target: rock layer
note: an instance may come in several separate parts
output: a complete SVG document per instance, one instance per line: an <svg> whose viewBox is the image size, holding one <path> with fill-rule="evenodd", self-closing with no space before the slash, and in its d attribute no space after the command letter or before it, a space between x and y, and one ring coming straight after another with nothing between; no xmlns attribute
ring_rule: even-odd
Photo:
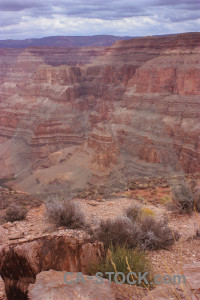
<svg viewBox="0 0 200 300"><path fill-rule="evenodd" d="M117 42L112 47L62 48L28 48L24 50L12 49L1 49L0 57L0 177L16 176L22 188L29 192L45 192L61 188L83 189L91 184L124 183L136 176L147 176L168 175L175 172L192 173L200 171L200 102L199 98L200 90L199 80L200 72L200 33L190 33L172 36L136 38L135 39Z"/></svg>

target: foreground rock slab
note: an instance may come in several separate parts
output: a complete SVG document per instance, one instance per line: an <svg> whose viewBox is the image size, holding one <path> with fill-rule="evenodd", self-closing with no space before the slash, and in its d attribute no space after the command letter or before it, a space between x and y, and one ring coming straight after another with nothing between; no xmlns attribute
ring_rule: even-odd
<svg viewBox="0 0 200 300"><path fill-rule="evenodd" d="M96 277L94 276L88 276L84 275L80 278L85 281L76 283L75 282L79 273L75 273L68 279L74 283L70 284L66 284L64 280L66 272L59 272L52 270L48 271L39 273L36 279L36 283L29 286L28 299L33 300L73 300L79 299L80 300L107 300L105 299L113 300L140 299L140 296L143 291L138 288L132 287L125 285L118 285L112 282L111 285L107 279L103 279L103 283L99 284L95 283Z"/></svg>
<svg viewBox="0 0 200 300"><path fill-rule="evenodd" d="M72 275L65 277L66 272L59 272L52 270L41 273L37 275L35 284L30 284L28 291L28 300L74 300L78 299L83 300L105 300L103 299L116 300L137 299L150 300L154 299L159 300L166 300L185 299L196 300L200 299L200 262L183 266L183 270L186 280L186 284L182 285L170 285L160 286L149 292L148 292L141 288L125 285L118 285L115 283L111 283L105 278L101 284L96 284L96 276L91 276L83 275L83 277L78 276L79 272ZM73 282L68 285L65 281L66 279Z"/></svg>

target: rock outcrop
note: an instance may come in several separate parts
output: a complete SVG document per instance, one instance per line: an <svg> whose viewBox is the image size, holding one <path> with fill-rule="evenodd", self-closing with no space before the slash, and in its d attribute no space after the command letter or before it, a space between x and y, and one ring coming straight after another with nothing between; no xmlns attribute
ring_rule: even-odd
<svg viewBox="0 0 200 300"><path fill-rule="evenodd" d="M21 241L16 243L1 246L0 251L0 274L5 284L5 289L8 300L27 299L27 295L28 285L35 282L36 276L40 272L52 269L59 271L80 272L87 274L87 269L91 260L98 260L103 255L104 251L102 243L98 242L92 244L90 243L86 243L82 240L65 235L55 234L46 235L30 240Z"/></svg>
<svg viewBox="0 0 200 300"><path fill-rule="evenodd" d="M194 173L200 171L200 101L199 97L200 91L199 79L200 73L200 32L160 37L148 37L116 42L112 47L62 48L32 47L25 49L0 49L0 177L16 177L21 188L29 192L44 192L65 189L82 189L94 184L99 185L104 184L125 183L136 176L148 176L167 175L178 172Z"/></svg>

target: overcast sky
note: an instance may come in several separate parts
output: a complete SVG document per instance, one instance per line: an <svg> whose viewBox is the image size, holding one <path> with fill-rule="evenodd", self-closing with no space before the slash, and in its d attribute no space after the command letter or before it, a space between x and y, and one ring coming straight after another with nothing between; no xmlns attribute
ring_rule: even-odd
<svg viewBox="0 0 200 300"><path fill-rule="evenodd" d="M138 36L166 34L185 32L200 31L200 0L36 0L32 1L28 0L0 0L0 39L19 39L57 35L87 35L110 34L123 36L127 35L132 36Z"/></svg>

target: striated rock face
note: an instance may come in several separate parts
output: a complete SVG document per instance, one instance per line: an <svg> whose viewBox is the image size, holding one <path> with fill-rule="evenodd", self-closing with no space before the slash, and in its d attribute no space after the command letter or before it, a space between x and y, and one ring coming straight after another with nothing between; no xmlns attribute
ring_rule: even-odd
<svg viewBox="0 0 200 300"><path fill-rule="evenodd" d="M4 281L6 293L8 300L21 299L27 299L27 293L28 285L35 282L36 275L42 271L53 269L58 271L81 272L85 275L88 266L91 260L96 260L103 255L104 252L102 243L98 242L92 244L90 243L85 243L75 238L63 235L55 234L44 236L31 240L15 244L0 247L0 274Z"/></svg>
<svg viewBox="0 0 200 300"><path fill-rule="evenodd" d="M178 35L159 37L148 37L116 42L112 47L62 48L50 48L4 49L0 51L0 177L17 177L19 186L29 192L44 192L65 189L81 189L93 184L97 185L104 184L123 183L136 176L145 176L168 175L175 172L191 173L200 171L200 62L200 33L190 33Z"/></svg>

